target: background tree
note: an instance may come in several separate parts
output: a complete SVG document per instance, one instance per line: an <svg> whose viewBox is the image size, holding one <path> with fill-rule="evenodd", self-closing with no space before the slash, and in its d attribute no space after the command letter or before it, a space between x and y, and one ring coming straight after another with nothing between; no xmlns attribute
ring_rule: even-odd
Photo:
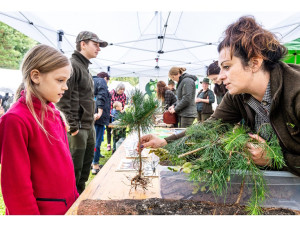
<svg viewBox="0 0 300 225"><path fill-rule="evenodd" d="M133 86L135 87L138 83L139 85L139 78L137 77L112 77L111 80L114 81L119 81L128 82Z"/></svg>
<svg viewBox="0 0 300 225"><path fill-rule="evenodd" d="M1 22L0 23L0 68L13 69L19 69L21 63L24 56L27 51L38 43L34 40L30 38L11 27Z"/></svg>

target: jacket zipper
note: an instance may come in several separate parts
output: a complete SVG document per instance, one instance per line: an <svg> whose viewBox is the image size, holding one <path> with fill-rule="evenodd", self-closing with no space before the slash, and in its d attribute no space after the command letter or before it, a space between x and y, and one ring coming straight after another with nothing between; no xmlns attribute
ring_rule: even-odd
<svg viewBox="0 0 300 225"><path fill-rule="evenodd" d="M44 201L59 202L64 202L66 207L67 207L67 203L65 199L61 199L47 198L36 198L37 201Z"/></svg>
<svg viewBox="0 0 300 225"><path fill-rule="evenodd" d="M62 117L60 115L61 123L62 127L65 139L65 143L67 144L67 138L66 140L67 136L67 132L64 125Z"/></svg>

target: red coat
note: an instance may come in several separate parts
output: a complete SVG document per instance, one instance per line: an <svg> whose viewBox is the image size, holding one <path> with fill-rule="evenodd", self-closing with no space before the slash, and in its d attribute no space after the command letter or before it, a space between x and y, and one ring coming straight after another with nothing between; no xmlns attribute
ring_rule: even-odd
<svg viewBox="0 0 300 225"><path fill-rule="evenodd" d="M24 96L22 96L0 120L0 149L1 171L1 184L3 197L6 207L6 214L21 215L43 214L44 215L61 215L66 213L69 208L78 197L75 181L74 168L70 152L64 122L61 120L59 111L57 111L52 103L47 104L54 113L49 110L45 115L44 126L48 132L48 138L38 125L26 105ZM33 98L33 102L37 114L40 114L41 104L37 98Z"/></svg>

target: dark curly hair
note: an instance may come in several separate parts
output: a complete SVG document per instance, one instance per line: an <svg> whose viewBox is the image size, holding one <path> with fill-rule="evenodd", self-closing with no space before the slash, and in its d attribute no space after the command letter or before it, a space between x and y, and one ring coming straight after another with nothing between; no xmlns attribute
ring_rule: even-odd
<svg viewBox="0 0 300 225"><path fill-rule="evenodd" d="M219 74L220 72L220 67L218 65L218 61L215 61L209 65L207 69L207 76L215 74Z"/></svg>
<svg viewBox="0 0 300 225"><path fill-rule="evenodd" d="M263 70L271 71L278 62L286 55L287 51L286 47L280 44L276 36L272 33L262 28L262 26L258 24L252 16L243 16L234 23L228 26L224 33L224 38L218 46L218 52L220 53L221 50L228 47L230 50L231 58L233 55L242 59L242 63L244 67L248 65L248 63L252 57L260 57L264 60L263 65Z"/></svg>

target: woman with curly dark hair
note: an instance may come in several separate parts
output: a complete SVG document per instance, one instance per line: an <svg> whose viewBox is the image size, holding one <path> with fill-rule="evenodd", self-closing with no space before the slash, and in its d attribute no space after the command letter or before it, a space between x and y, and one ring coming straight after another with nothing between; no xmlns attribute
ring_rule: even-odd
<svg viewBox="0 0 300 225"><path fill-rule="evenodd" d="M219 78L225 85L228 90L221 103L216 109L211 119L220 119L224 122L235 123L242 121L253 130L256 134L249 133L249 136L259 142L264 142L269 139L272 135L276 135L280 144L288 170L300 176L300 70L300 66L293 64L286 64L280 60L287 54L287 49L279 42L274 34L266 30L256 22L253 17L242 17L228 27L225 32L225 37L218 46L220 71ZM272 162L260 145L251 145L249 142L246 147L254 163L260 166L268 166L272 167ZM180 135L175 135L162 139L150 135L142 137L142 143L144 147L158 147L166 145L170 141L179 138L185 134L180 132ZM272 128L271 134L261 129L263 124L270 124Z"/></svg>

